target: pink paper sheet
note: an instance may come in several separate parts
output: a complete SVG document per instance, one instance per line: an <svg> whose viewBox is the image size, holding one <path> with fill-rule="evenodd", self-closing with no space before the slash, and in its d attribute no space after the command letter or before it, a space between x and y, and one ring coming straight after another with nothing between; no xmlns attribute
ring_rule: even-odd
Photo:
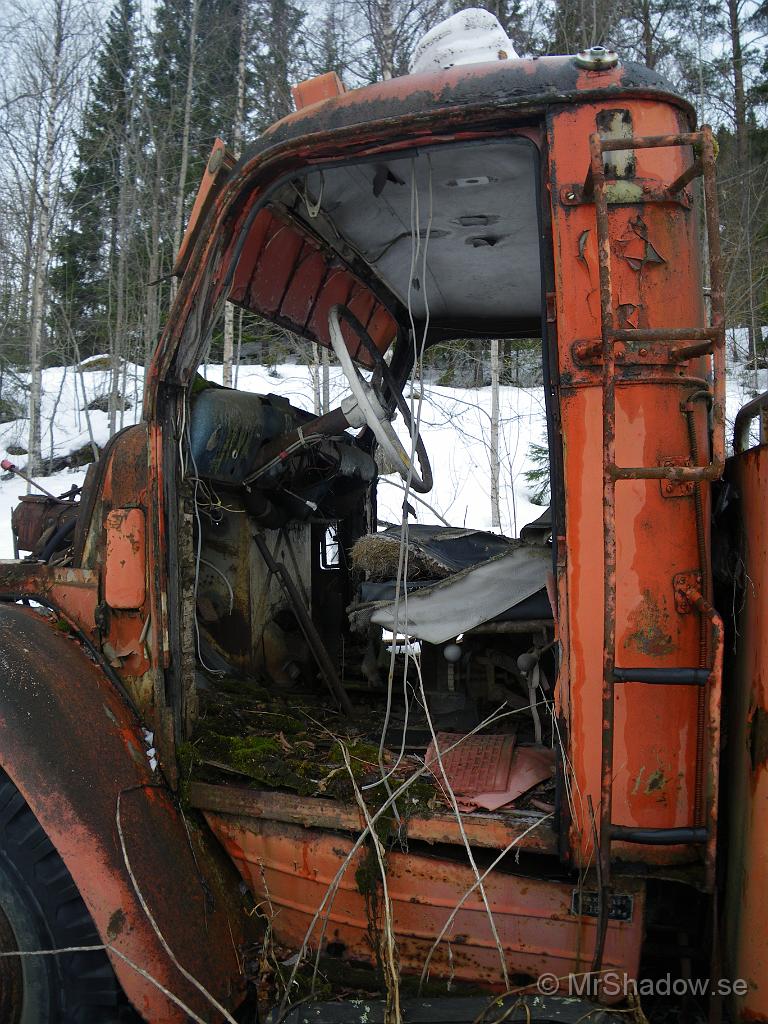
<svg viewBox="0 0 768 1024"><path fill-rule="evenodd" d="M492 811L502 808L551 775L554 764L554 750L541 747L515 747L515 735L493 736L472 735L462 738L461 734L439 732L436 736L441 755L443 769L461 809L470 810L480 808ZM440 786L445 787L445 781L438 761L434 742L426 752L426 761ZM453 750L447 750L459 740L463 741Z"/></svg>

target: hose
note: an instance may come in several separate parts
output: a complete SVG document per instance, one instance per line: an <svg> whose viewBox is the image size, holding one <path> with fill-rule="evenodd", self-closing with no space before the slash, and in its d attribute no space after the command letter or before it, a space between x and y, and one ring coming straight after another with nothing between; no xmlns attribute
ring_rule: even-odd
<svg viewBox="0 0 768 1024"><path fill-rule="evenodd" d="M706 696L704 687L697 687L697 741L695 791L695 820L699 823L703 820L704 810L704 744L706 720ZM701 578L701 590L707 600L711 602L711 580L708 563L708 553L704 517L704 504L702 492L702 482L695 481L693 485L693 491L698 553ZM693 401L700 396L709 397L709 392L696 392L689 397L682 407L686 417L693 466L699 465L699 448L696 434L695 411ZM708 669L710 662L710 631L708 622L702 616L700 620L699 655L699 666Z"/></svg>

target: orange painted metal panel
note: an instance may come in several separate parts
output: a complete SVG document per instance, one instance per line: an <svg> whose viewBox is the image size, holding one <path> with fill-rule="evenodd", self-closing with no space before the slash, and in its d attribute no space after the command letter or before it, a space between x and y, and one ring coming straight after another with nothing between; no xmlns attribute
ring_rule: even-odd
<svg viewBox="0 0 768 1024"><path fill-rule="evenodd" d="M275 314L279 309L301 251L303 244L302 236L286 223L274 220L274 229L266 241L260 253L258 265L252 278L250 290L250 301L255 309L267 315Z"/></svg>
<svg viewBox="0 0 768 1024"><path fill-rule="evenodd" d="M368 328L369 322L377 308L377 304L375 298L369 290L361 286L356 286L348 303L349 308L361 323Z"/></svg>
<svg viewBox="0 0 768 1024"><path fill-rule="evenodd" d="M330 266L318 297L310 320L309 327L313 334L327 347L330 343L328 324L328 316L331 307L337 303L346 304L349 300L355 281L351 273L341 266ZM349 339L343 326L342 330L349 345Z"/></svg>
<svg viewBox="0 0 768 1024"><path fill-rule="evenodd" d="M377 347L383 352L387 350L394 340L396 333L396 325L395 321L387 309L379 304L375 309L368 325L368 331Z"/></svg>
<svg viewBox="0 0 768 1024"><path fill-rule="evenodd" d="M295 106L297 111L314 104L343 94L346 90L336 72L332 71L298 83L290 88Z"/></svg>
<svg viewBox="0 0 768 1024"><path fill-rule="evenodd" d="M358 832L365 824L358 808L340 801L314 797L303 797L279 791L252 789L231 784L221 785L193 782L189 785L189 798L191 805L201 810L218 812L337 831ZM463 832L473 846L501 850L512 845L517 849L552 855L557 853L556 837L551 827L551 819L536 812L515 811L498 814L487 813L462 813ZM420 840L430 844L447 843L462 845L463 839L455 816L452 812L431 811L428 816L412 815L403 821L403 838L412 841Z"/></svg>
<svg viewBox="0 0 768 1024"><path fill-rule="evenodd" d="M235 157L227 148L222 139L216 138L200 184L186 230L181 243L174 267L175 275L183 273L197 235L221 187L222 181L235 164Z"/></svg>
<svg viewBox="0 0 768 1024"><path fill-rule="evenodd" d="M247 236L235 270L229 297L232 302L240 304L246 300L250 283L262 249L270 231L274 219L269 211L264 209L256 215ZM240 217L242 221L247 215L247 208ZM232 233L237 237L237 232Z"/></svg>
<svg viewBox="0 0 768 1024"><path fill-rule="evenodd" d="M765 512L768 489L768 447L762 446L732 459L727 471L741 498L745 593L738 626L736 670L732 678L729 712L730 789L726 811L729 819L729 876L725 902L727 925L725 948L729 976L747 981L749 989L742 999L735 1000L735 1017L747 1021L768 1021L768 937L765 930L768 913L768 523Z"/></svg>
<svg viewBox="0 0 768 1024"><path fill-rule="evenodd" d="M272 921L273 933L280 943L298 949L339 868L353 846L348 838L311 829L208 812L205 816ZM589 970L595 940L596 918L571 914L574 885L494 871L483 882L493 913L509 973L534 977L549 971L558 977ZM476 877L465 863L411 853L391 852L387 854L387 877L401 972L418 975L452 911L473 886ZM481 896L475 888L464 901L432 957L429 974L431 980L453 978L493 988L503 984L499 956ZM343 876L327 916L327 924L316 927L309 940L313 948L333 943L346 959L373 962L365 897L360 892L355 874L363 864L364 849L356 853ZM604 968L636 978L643 927L644 891L634 882L625 888L617 881L617 891L633 893L634 906L631 922L609 921Z"/></svg>
<svg viewBox="0 0 768 1024"><path fill-rule="evenodd" d="M117 609L137 609L143 607L146 591L146 554L145 517L143 509L135 508L110 510L105 523L106 537L104 572L103 576L105 601L111 607Z"/></svg>
<svg viewBox="0 0 768 1024"><path fill-rule="evenodd" d="M239 259L230 293L231 301L268 316L278 315L300 331L309 331L322 346L330 347L328 316L331 306L337 303L352 304L382 353L391 345L396 333L396 324L391 315L367 288L348 270L340 265L327 253L322 252L315 241L305 236L295 227L264 210L256 216ZM342 324L342 332L354 357L364 365L371 365L371 361L349 326Z"/></svg>
<svg viewBox="0 0 768 1024"><path fill-rule="evenodd" d="M564 438L566 581L560 592L560 612L571 646L561 669L560 696L569 728L570 754L578 797L571 841L576 857L590 856L592 841L586 796L599 806L603 660L602 467L602 410L601 363L577 359L573 344L601 339L595 209L592 203L570 205L561 201L561 194L584 180L590 163L589 138L603 104L567 109L550 118L549 134L562 430ZM626 481L616 485L617 578L617 666L692 667L701 664L699 614L677 609L673 576L700 569L693 494L668 495L658 481ZM704 741L703 694L694 688L632 684L616 686L613 815L616 824L653 828L699 825L701 748ZM696 240L696 213L675 202L609 206L609 225L615 308L619 327L672 328L704 324ZM618 465L659 466L669 459L693 462L682 402L706 386L702 360L677 365L640 347L630 358L617 359L616 442ZM634 136L668 135L688 128L676 109L660 104L634 99L621 104L631 111ZM670 184L691 161L685 148L636 150L637 178L651 183ZM615 845L616 854L665 863L699 858L693 848ZM707 453L706 404L699 400L694 411L699 451ZM708 510L708 485L701 486L705 518Z"/></svg>
<svg viewBox="0 0 768 1024"><path fill-rule="evenodd" d="M304 328L308 321L327 270L326 258L311 241L305 240L304 247L298 259L297 266L289 284L280 309L280 315Z"/></svg>

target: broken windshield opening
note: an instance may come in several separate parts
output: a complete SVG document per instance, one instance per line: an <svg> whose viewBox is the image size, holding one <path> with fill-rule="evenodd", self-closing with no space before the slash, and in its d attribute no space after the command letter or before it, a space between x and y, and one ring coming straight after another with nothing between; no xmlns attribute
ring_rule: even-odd
<svg viewBox="0 0 768 1024"><path fill-rule="evenodd" d="M269 822L282 814L270 794L288 795L305 824L356 833L361 806L422 837L460 846L469 827L480 845L500 846L529 828L554 849L555 783L559 747L553 705L559 658L555 624L544 376L541 355L541 266L537 151L528 139L509 137L479 144L448 145L326 169L286 182L254 219L234 273L230 297L252 320L284 331L294 349L270 376L242 362L236 391L200 378L190 397L183 442L192 532L188 549L199 711L188 752L194 786L246 785L258 793ZM360 933L341 928L337 939L345 960L370 961L371 947ZM285 924L282 941L298 945L314 914L310 897ZM543 450L537 500L527 479L533 442ZM289 900L278 873L269 883L273 901ZM255 852L268 840L262 826L251 834ZM487 978L499 970L486 950ZM482 821L496 827L482 840Z"/></svg>

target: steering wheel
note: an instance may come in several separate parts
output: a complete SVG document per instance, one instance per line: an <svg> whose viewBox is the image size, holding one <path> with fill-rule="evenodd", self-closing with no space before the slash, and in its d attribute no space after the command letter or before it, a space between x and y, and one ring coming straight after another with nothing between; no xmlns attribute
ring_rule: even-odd
<svg viewBox="0 0 768 1024"><path fill-rule="evenodd" d="M429 492L433 484L432 472L428 456L420 434L414 434L414 426L408 406L394 380L386 362L365 328L347 307L337 304L329 310L329 329L331 344L349 384L360 413L388 458L397 469L403 480L410 483L414 490L423 493ZM387 384L403 417L418 458L420 473L416 469L409 454L399 439L389 419L385 403L375 387L365 380L350 354L341 330L342 319L352 328L372 358L383 382Z"/></svg>

